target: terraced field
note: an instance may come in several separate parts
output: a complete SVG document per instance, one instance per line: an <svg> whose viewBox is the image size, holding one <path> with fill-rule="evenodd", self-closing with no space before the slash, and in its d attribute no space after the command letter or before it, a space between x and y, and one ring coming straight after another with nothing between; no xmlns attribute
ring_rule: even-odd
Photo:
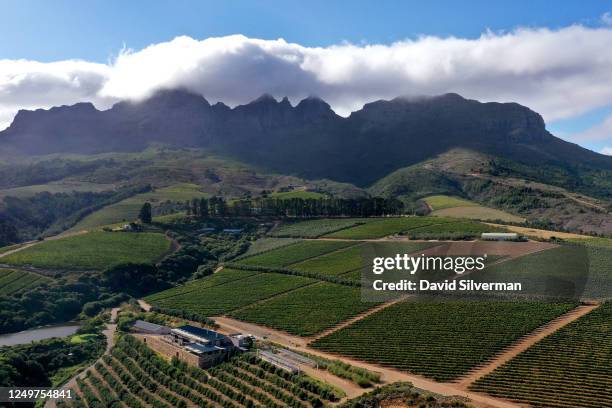
<svg viewBox="0 0 612 408"><path fill-rule="evenodd" d="M530 302L521 303L476 301L420 302L411 301L395 304L311 343L314 348L343 355L424 375L439 381L449 381L457 378L475 366L488 360L496 353L529 332L573 308L575 304L561 304Z"/></svg>
<svg viewBox="0 0 612 408"><path fill-rule="evenodd" d="M393 218L385 218L371 219L370 222L350 228L342 230L329 234L323 236L329 238L356 239L372 239L381 238L390 235L402 233L421 227L437 224L452 222L453 220L440 217L397 217Z"/></svg>
<svg viewBox="0 0 612 408"><path fill-rule="evenodd" d="M154 206L158 203L166 201L182 201L203 197L207 195L199 190L199 185L185 183L159 189L151 192L136 195L101 209L86 217L70 229L70 231L76 231L87 230L102 226L124 222L130 222L137 219L139 210L145 202L149 202Z"/></svg>
<svg viewBox="0 0 612 408"><path fill-rule="evenodd" d="M301 336L309 336L318 333L371 308L377 304L361 301L360 288L349 287L326 282L322 282L282 295L277 296L266 301L234 312L230 315L238 319L260 324L285 331L289 333Z"/></svg>
<svg viewBox="0 0 612 408"><path fill-rule="evenodd" d="M485 392L491 395L509 399L539 407L560 408L591 408L612 407L612 372L609 365L612 360L612 304L607 303L542 340L490 374L476 381L470 388L475 391Z"/></svg>
<svg viewBox="0 0 612 408"><path fill-rule="evenodd" d="M303 277L271 273L260 273L241 279L234 280L229 284L222 284L201 288L196 291L187 291L167 297L166 292L162 292L149 299L154 306L158 306L163 308L180 309L199 313L205 316L221 315L234 310L291 290L317 282L315 280Z"/></svg>
<svg viewBox="0 0 612 408"><path fill-rule="evenodd" d="M238 263L250 266L282 267L344 248L354 245L354 243L337 241L305 241L284 247L266 252L250 257L239 260Z"/></svg>
<svg viewBox="0 0 612 408"><path fill-rule="evenodd" d="M46 282L51 281L51 279L41 275L24 271L8 269L0 269L0 295L11 295L26 289L32 288Z"/></svg>
<svg viewBox="0 0 612 408"><path fill-rule="evenodd" d="M170 364L139 341L130 336L125 336L120 339L115 348L88 372L85 379L77 380L76 400L59 401L58 407L90 408L120 406L135 408L153 407L162 408L195 406L236 408L241 407L261 407L280 408L284 407L305 408L318 407L338 399L342 396L332 387L304 375L292 374L276 368L252 355L244 355L208 370L204 370L181 363Z"/></svg>
<svg viewBox="0 0 612 408"><path fill-rule="evenodd" d="M2 263L13 265L29 265L40 268L86 270L100 270L115 264L127 262L142 263L154 263L162 257L170 250L171 244L164 235L156 233L127 233L93 232L87 234L74 236L61 239L45 241L2 258Z"/></svg>
<svg viewBox="0 0 612 408"><path fill-rule="evenodd" d="M295 223L282 225L272 233L273 236L280 237L309 238L315 238L361 224L371 222L375 219L359 218L349 218L345 219L320 219L304 221Z"/></svg>

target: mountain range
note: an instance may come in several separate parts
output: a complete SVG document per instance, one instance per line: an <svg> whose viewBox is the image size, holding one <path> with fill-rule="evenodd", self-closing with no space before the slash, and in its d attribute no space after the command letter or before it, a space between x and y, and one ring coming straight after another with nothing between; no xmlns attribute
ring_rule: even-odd
<svg viewBox="0 0 612 408"><path fill-rule="evenodd" d="M179 90L166 90L140 102L119 102L109 110L99 111L90 102L58 107L47 110L19 111L10 127L0 133L0 146L11 148L22 154L35 155L54 153L86 153L141 151L153 142L178 147L199 147L277 172L309 178L325 178L367 186L396 170L425 160L454 148L466 148L532 165L559 165L565 168L587 166L594 169L612 170L612 157L601 155L555 137L546 130L542 117L534 111L515 103L481 103L452 93L434 97L404 98L369 103L346 118L336 115L327 103L316 97L306 98L293 107L286 97L279 102L267 94L248 104L231 108L221 103L212 105L202 96Z"/></svg>
<svg viewBox="0 0 612 408"><path fill-rule="evenodd" d="M558 138L547 131L543 118L538 113L516 103L483 103L451 93L432 97L402 97L372 102L347 117L338 116L325 101L316 97L306 98L294 106L285 98L279 101L267 94L249 103L231 108L222 103L210 104L204 97L182 90L164 90L140 102L122 101L107 110L98 110L90 102L57 107L47 110L19 111L10 127L0 133L0 190L59 182L109 183L121 186L149 184L162 187L178 183L194 183L207 192L233 196L296 184L334 194L355 196L374 195L400 198L416 212L421 198L434 194L459 196L521 216L533 222L574 230L612 234L612 157L599 154Z"/></svg>

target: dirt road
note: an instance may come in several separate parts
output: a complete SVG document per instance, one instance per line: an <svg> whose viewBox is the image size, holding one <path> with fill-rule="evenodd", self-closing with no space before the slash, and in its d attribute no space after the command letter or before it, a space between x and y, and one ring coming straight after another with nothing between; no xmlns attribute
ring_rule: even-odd
<svg viewBox="0 0 612 408"><path fill-rule="evenodd" d="M120 308L113 308L111 311L111 318L110 322L106 324L106 328L102 332L106 338L106 348L104 354L108 354L114 345L116 328L117 328L116 321L117 315ZM93 367L98 360L96 360L93 364L86 368L82 370L65 383L61 388L64 389L70 389L74 390L77 386L77 379L84 379L87 371L92 367ZM56 404L54 400L47 400L44 406L46 408L55 408Z"/></svg>

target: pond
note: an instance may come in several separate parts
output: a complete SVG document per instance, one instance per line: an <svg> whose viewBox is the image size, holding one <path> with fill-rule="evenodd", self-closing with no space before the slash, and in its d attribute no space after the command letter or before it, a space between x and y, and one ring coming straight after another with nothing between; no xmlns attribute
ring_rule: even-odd
<svg viewBox="0 0 612 408"><path fill-rule="evenodd" d="M64 337L72 335L77 331L80 326L77 324L68 324L66 325L60 325L31 329L19 332L0 335L0 346L10 346L22 344L28 344L33 341L37 341L55 337Z"/></svg>

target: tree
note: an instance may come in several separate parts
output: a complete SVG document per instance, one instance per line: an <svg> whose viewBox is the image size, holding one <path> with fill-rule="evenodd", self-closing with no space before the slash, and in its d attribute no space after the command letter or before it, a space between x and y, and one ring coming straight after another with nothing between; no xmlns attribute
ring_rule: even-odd
<svg viewBox="0 0 612 408"><path fill-rule="evenodd" d="M146 202L147 203L144 203L140 210L138 218L139 218L142 223L146 224L150 224L152 221L152 208L150 203Z"/></svg>

